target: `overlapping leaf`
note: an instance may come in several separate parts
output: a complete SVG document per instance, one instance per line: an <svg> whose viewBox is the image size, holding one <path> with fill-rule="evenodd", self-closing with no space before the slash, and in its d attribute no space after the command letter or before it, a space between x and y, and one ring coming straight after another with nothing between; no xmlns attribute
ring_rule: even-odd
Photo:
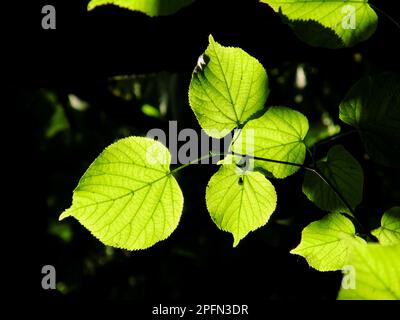
<svg viewBox="0 0 400 320"><path fill-rule="evenodd" d="M201 126L207 134L215 138L221 138L225 136L233 129L243 124L255 113L263 109L264 105L269 93L267 73L262 65L254 58L240 48L224 47L219 44L210 35L209 40L209 45L204 54L199 58L198 63L193 73L189 91L189 99L190 105L196 116Z"/></svg>
<svg viewBox="0 0 400 320"><path fill-rule="evenodd" d="M368 155L375 161L387 166L400 167L400 76L389 73L384 73L374 77L368 77L361 80L353 86L340 105L340 119L344 122L354 127L359 131Z"/></svg>
<svg viewBox="0 0 400 320"><path fill-rule="evenodd" d="M303 230L301 242L296 248L291 251L292 254L296 254L304 257L310 266L320 271L333 271L342 269L348 261L352 249L355 244L365 244L364 240L356 235L353 223L347 218L337 213L333 213L327 215L321 220L312 223Z"/></svg>
<svg viewBox="0 0 400 320"><path fill-rule="evenodd" d="M111 4L127 9L135 11L139 11L153 17L156 16L161 16L173 14L177 12L180 9L192 3L195 0L91 0L88 5L88 10L91 10L98 6L104 5Z"/></svg>
<svg viewBox="0 0 400 320"><path fill-rule="evenodd" d="M381 220L381 227L378 228L372 231L372 233L379 241L383 245L387 245L400 244L400 207L394 207L389 210L385 212Z"/></svg>
<svg viewBox="0 0 400 320"><path fill-rule="evenodd" d="M368 39L376 31L378 17L374 11L369 5L367 0L354 0L350 1L342 0L260 0L273 8L273 10L280 13L284 21L288 23L300 39L311 45L333 48L346 47L352 46L361 41Z"/></svg>
<svg viewBox="0 0 400 320"><path fill-rule="evenodd" d="M369 244L367 245L360 245L354 247L348 264L354 267L355 284L355 288L341 288L338 297L339 300L400 300L400 245L390 246L384 246L377 244Z"/></svg>
<svg viewBox="0 0 400 320"><path fill-rule="evenodd" d="M276 207L277 197L274 187L261 173L250 171L243 171L234 164L221 165L219 170L209 181L206 192L206 201L208 210L213 220L220 229L232 233L234 237L234 246L237 246L240 240L244 238L248 233L266 224Z"/></svg>
<svg viewBox="0 0 400 320"><path fill-rule="evenodd" d="M97 238L107 245L130 250L145 249L166 238L174 231L179 222L183 207L183 195L176 181L169 170L170 160L170 154L167 148L160 143L150 139L141 137L130 137L118 141L106 148L91 165L82 177L73 194L73 202L71 207L62 213L60 220L70 216L74 217Z"/></svg>
<svg viewBox="0 0 400 320"><path fill-rule="evenodd" d="M265 114L259 118L248 122L241 131L238 137L234 137L233 141L232 150L237 153L280 161L290 162L302 165L304 162L306 151L304 140L309 128L307 118L299 112L286 107L278 107L274 106L269 108ZM284 178L296 172L300 168L295 166L277 163L261 161L255 160L255 166L260 167L272 173L275 178Z"/></svg>
<svg viewBox="0 0 400 320"><path fill-rule="evenodd" d="M319 170L344 198L353 209L361 202L363 190L363 171L357 160L353 158L351 154L345 150L343 146L337 145L330 149L328 153L327 158L317 162L317 170ZM347 206L335 193L329 185L322 180L319 176L312 172L306 172L302 189L307 198L320 208L327 211L334 212L346 212L352 214Z"/></svg>

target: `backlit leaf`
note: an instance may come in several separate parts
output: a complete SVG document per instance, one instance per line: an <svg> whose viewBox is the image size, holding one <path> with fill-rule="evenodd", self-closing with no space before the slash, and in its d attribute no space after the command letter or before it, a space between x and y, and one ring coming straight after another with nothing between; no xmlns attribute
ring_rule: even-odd
<svg viewBox="0 0 400 320"><path fill-rule="evenodd" d="M377 27L378 18L375 12L369 5L367 0L354 0L350 1L344 0L260 0L272 7L274 11L280 13L283 19L294 31L300 39L311 45L332 48L349 47L367 39L374 33Z"/></svg>
<svg viewBox="0 0 400 320"><path fill-rule="evenodd" d="M295 163L300 165L304 163L306 148L304 141L306 135L309 127L307 118L299 112L286 107L278 107L274 106L269 108L265 114L259 118L248 122L241 131L238 137L233 137L232 151L242 154L275 160ZM261 161L255 160L254 165L262 168L272 173L275 178L284 178L298 171L299 167L290 165Z"/></svg>
<svg viewBox="0 0 400 320"><path fill-rule="evenodd" d="M169 168L170 162L170 154L167 148L160 143L148 138L138 137L129 137L118 141L106 148L90 166L80 180L78 185L73 194L72 206L61 214L60 220L70 216L74 217L97 238L106 245L130 250L145 249L166 238L174 231L179 222L183 207L183 195Z"/></svg>
<svg viewBox="0 0 400 320"><path fill-rule="evenodd" d="M381 227L380 227L371 232L378 239L381 244L385 245L400 244L400 207L394 207L389 210L385 212L381 220Z"/></svg>
<svg viewBox="0 0 400 320"><path fill-rule="evenodd" d="M265 103L269 93L267 73L261 64L254 58L240 48L224 47L219 44L210 35L209 40L209 45L204 54L199 58L198 63L193 73L189 91L189 99L190 105L195 114L200 125L209 136L216 138L221 138L225 136L233 129L243 124L255 113L263 109Z"/></svg>
<svg viewBox="0 0 400 320"><path fill-rule="evenodd" d="M233 164L222 165L216 174L210 179L206 191L206 201L208 210L213 220L218 227L223 230L232 233L234 237L234 247L238 245L239 241L245 237L251 231L253 231L265 225L276 208L277 196L273 185L259 172L248 171L244 171Z"/></svg>
<svg viewBox="0 0 400 320"><path fill-rule="evenodd" d="M400 300L400 245L390 246L384 246L377 244L354 246L348 265L354 267L355 284L355 288L341 288L338 297L339 300Z"/></svg>
<svg viewBox="0 0 400 320"><path fill-rule="evenodd" d="M135 11L139 11L148 15L152 17L157 16L161 16L170 15L176 13L180 9L190 4L195 0L91 0L88 5L88 10L91 10L98 6L111 4L127 9Z"/></svg>
<svg viewBox="0 0 400 320"><path fill-rule="evenodd" d="M364 240L356 235L353 223L347 218L337 213L331 213L320 220L312 223L303 229L301 242L296 248L291 251L292 254L296 254L304 257L310 266L320 271L333 271L342 269L348 261L350 254L355 243L365 243Z"/></svg>

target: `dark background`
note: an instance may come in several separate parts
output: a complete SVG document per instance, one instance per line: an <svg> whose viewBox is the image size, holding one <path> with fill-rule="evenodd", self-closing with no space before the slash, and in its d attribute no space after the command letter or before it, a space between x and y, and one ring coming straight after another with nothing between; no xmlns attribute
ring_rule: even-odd
<svg viewBox="0 0 400 320"><path fill-rule="evenodd" d="M58 215L71 204L72 191L87 167L104 148L117 139L129 135L145 135L150 128L166 128L169 120L179 119L179 128L199 128L185 98L191 74L199 56L206 48L210 32L220 44L240 47L260 60L269 73L271 93L267 103L290 106L306 114L313 126L322 126L322 115L342 126L342 133L350 129L338 120L338 105L350 87L363 76L388 71L399 71L399 29L380 13L378 30L369 40L352 48L335 50L310 47L300 41L268 6L251 0L235 1L200 0L170 17L150 18L142 14L110 6L99 7L91 12L86 11L87 1L50 1L22 1L2 11L3 23L2 72L11 101L4 105L17 113L13 126L16 140L21 133L23 160L13 159L23 179L16 187L10 186L12 196L16 196L16 210L8 214L10 224L18 226L11 240L18 247L11 253L8 265L12 271L13 293L19 298L34 296L44 300L60 299L131 300L141 303L185 302L244 303L252 301L287 300L335 300L340 284L340 272L321 273L310 268L304 259L288 253L299 243L301 230L312 221L322 218L325 214L308 201L301 191L302 171L285 180L274 180L278 195L278 208L266 226L250 234L233 250L231 235L217 229L207 214L204 197L206 184L218 167L209 165L193 166L183 171L178 178L185 197L185 206L180 225L170 238L145 251L133 252L107 249L74 219L58 222ZM382 212L400 202L399 171L381 166L369 161L356 134L339 141L361 162L365 174L364 199L357 212L360 220L368 229L377 228ZM169 107L166 119L154 119L140 112L140 101L123 99L109 88L119 86L109 79L116 75L152 74L160 72L179 73L175 92L179 102ZM46 264L54 265L57 270L58 290L41 290L41 267ZM41 30L41 7L52 3L57 9L57 30ZM69 125L50 137L48 131L56 105L60 106ZM308 85L303 91L293 86L296 68L300 63L306 70ZM89 103L87 111L78 111L70 107L69 93ZM389 14L395 12L394 1L371 1ZM318 148L317 156L324 156L331 145Z"/></svg>

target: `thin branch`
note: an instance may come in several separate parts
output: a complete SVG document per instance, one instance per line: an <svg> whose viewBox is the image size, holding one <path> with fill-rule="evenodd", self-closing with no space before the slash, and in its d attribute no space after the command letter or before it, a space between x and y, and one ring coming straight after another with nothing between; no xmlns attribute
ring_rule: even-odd
<svg viewBox="0 0 400 320"><path fill-rule="evenodd" d="M397 21L384 11L381 9L370 3L370 6L379 12L392 22L400 31L400 25Z"/></svg>
<svg viewBox="0 0 400 320"><path fill-rule="evenodd" d="M267 162L293 166L298 167L311 172L317 175L324 183L328 185L335 194L343 203L347 207L351 214L340 212L343 215L352 221L356 225L358 230L363 234L369 234L360 222L355 216L355 212L353 208L343 195L340 192L322 172L312 167L302 164L285 161L277 160L248 155L232 152L230 154L242 157L250 158L255 160ZM201 157L179 167L173 170L172 170L170 174L173 174L193 164L197 164L202 160L211 158L215 156L225 156L228 154L222 153L216 153L210 152L208 155Z"/></svg>
<svg viewBox="0 0 400 320"><path fill-rule="evenodd" d="M290 162L264 158L259 157L233 153L233 155L252 158L252 159L262 161L287 165L303 168L305 170L312 172L318 176L324 183L326 183L335 194L343 203L347 207L351 214L341 212L341 214L345 216L353 222L357 227L360 233L369 234L360 222L355 216L355 212L353 208L343 195L339 191L329 180L323 173L316 169L303 164L301 164Z"/></svg>
<svg viewBox="0 0 400 320"><path fill-rule="evenodd" d="M254 156L247 155L233 152L230 154L242 157L247 157L256 160L268 162L272 163L276 163L281 164L293 166L303 168L305 169L308 166L304 166L306 165L290 162L282 161L278 160L270 159Z"/></svg>
<svg viewBox="0 0 400 320"><path fill-rule="evenodd" d="M319 146L324 144L329 143L338 139L340 139L347 136L352 134L358 132L358 131L354 129L347 132L338 134L324 139L317 142L313 145L313 148L317 148Z"/></svg>
<svg viewBox="0 0 400 320"><path fill-rule="evenodd" d="M172 175L189 166L195 164L197 164L202 161L202 160L211 158L217 155L209 151L209 154L206 155L189 162L189 163L182 165L176 168L169 173L172 174ZM222 153L221 155L223 155Z"/></svg>

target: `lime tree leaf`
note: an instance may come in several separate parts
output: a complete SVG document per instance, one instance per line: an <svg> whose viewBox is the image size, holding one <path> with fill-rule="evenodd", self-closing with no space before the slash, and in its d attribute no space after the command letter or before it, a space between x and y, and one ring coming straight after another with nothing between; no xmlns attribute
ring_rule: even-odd
<svg viewBox="0 0 400 320"><path fill-rule="evenodd" d="M361 80L352 87L340 105L340 119L344 122L356 128L360 134L367 152L371 159L383 165L395 167L400 167L400 76L390 73L384 73L374 77L368 77Z"/></svg>
<svg viewBox="0 0 400 320"><path fill-rule="evenodd" d="M355 289L346 289L342 287L338 296L338 300L400 300L400 245L386 246L371 244L354 247L348 264L354 268L355 282Z"/></svg>
<svg viewBox="0 0 400 320"><path fill-rule="evenodd" d="M340 270L347 262L352 249L355 243L367 243L361 238L356 235L353 223L347 218L337 213L330 213L321 220L311 223L303 230L301 242L291 253L299 255L305 258L310 266L320 271L331 271Z"/></svg>
<svg viewBox="0 0 400 320"><path fill-rule="evenodd" d="M161 16L170 15L176 13L180 9L190 4L195 0L91 0L88 5L88 10L91 10L98 6L111 4L127 9L135 11L139 11L148 15L152 17L157 16Z"/></svg>
<svg viewBox="0 0 400 320"><path fill-rule="evenodd" d="M369 5L367 0L354 0L350 1L346 0L260 0L269 5L275 12L279 12L284 20L294 31L300 39L311 45L332 48L347 47L352 46L361 41L368 39L376 31L378 18L375 12Z"/></svg>
<svg viewBox="0 0 400 320"><path fill-rule="evenodd" d="M362 169L359 163L354 159L350 153L345 150L343 146L337 145L330 149L326 158L317 162L316 167L346 200L353 209L362 201L363 185L364 178ZM312 172L307 171L304 180L302 188L303 192L307 197L311 201L321 209L332 212L345 212L351 214L350 210L334 192L319 176Z"/></svg>
<svg viewBox="0 0 400 320"><path fill-rule="evenodd" d="M379 241L382 245L386 245L399 244L400 242L400 207L394 207L389 210L385 212L381 220L381 227L378 228L372 231L372 233Z"/></svg>
<svg viewBox="0 0 400 320"><path fill-rule="evenodd" d="M268 109L260 118L248 121L237 137L233 138L232 152L275 160L295 163L300 165L304 163L306 151L304 140L309 128L308 120L303 114L290 108L273 106ZM300 167L288 165L255 160L254 165L270 172L277 178L284 178L298 171Z"/></svg>
<svg viewBox="0 0 400 320"><path fill-rule="evenodd" d="M206 191L206 201L207 207L212 219L219 228L225 231L232 233L234 238L234 247L250 232L255 230L265 225L276 208L277 196L274 187L261 173L252 171L244 171L233 164L228 165L222 165L216 174L209 181Z"/></svg>
<svg viewBox="0 0 400 320"><path fill-rule="evenodd" d="M233 129L243 124L255 113L263 109L265 103L269 93L267 73L262 65L254 58L240 48L224 47L217 43L210 34L209 41L209 45L204 54L199 58L198 63L193 73L189 91L189 99L190 105L195 114L200 125L209 136L216 138L221 138L225 136Z"/></svg>
<svg viewBox="0 0 400 320"><path fill-rule="evenodd" d="M160 143L148 138L138 137L129 137L118 141L106 148L90 166L80 180L78 185L73 194L72 206L61 214L60 220L70 216L74 217L97 238L106 245L130 250L145 249L166 238L175 230L179 222L183 207L183 195L176 181L169 170L170 160L170 154L167 148Z"/></svg>

